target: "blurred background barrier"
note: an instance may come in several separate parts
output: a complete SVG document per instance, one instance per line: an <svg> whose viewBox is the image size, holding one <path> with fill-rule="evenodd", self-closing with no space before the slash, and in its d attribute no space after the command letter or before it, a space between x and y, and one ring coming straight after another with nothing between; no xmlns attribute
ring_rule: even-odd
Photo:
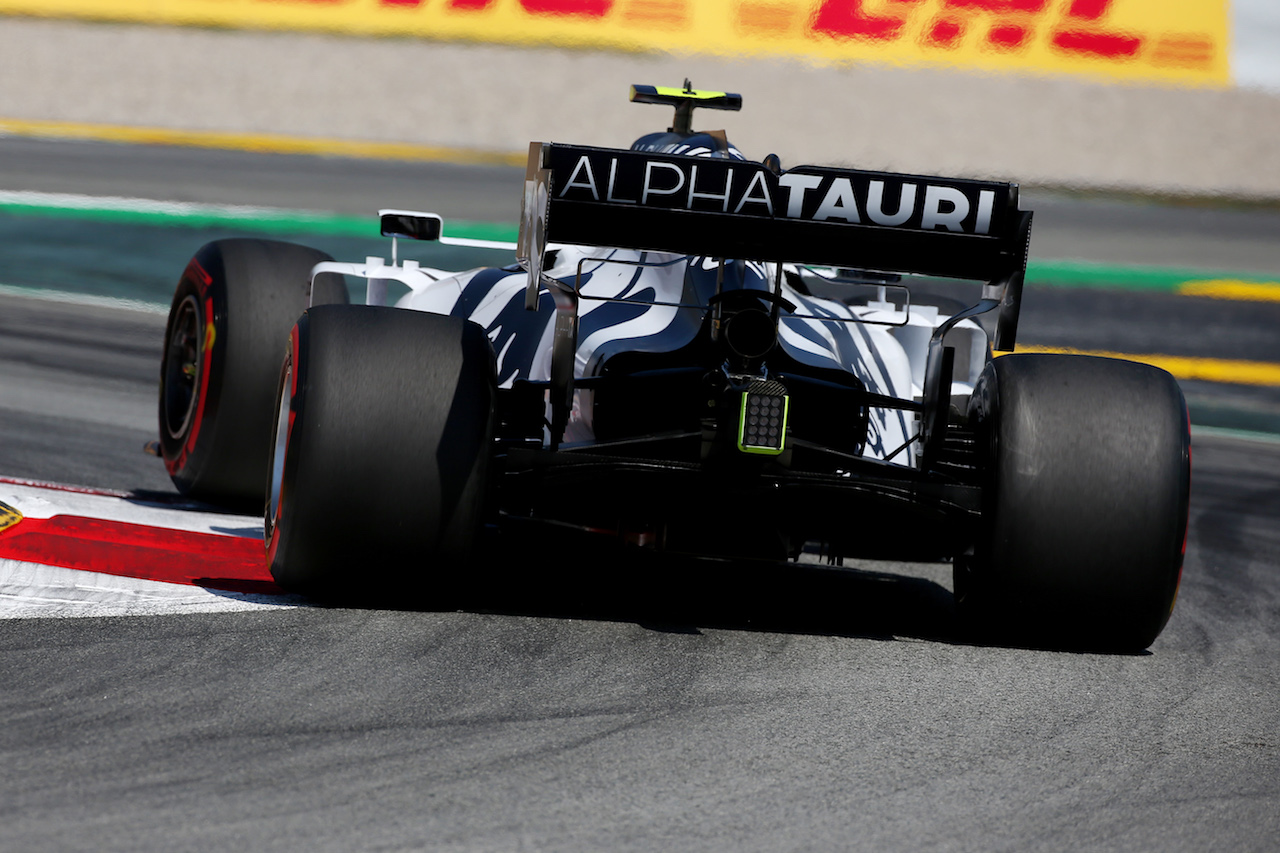
<svg viewBox="0 0 1280 853"><path fill-rule="evenodd" d="M1049 186L1280 200L1280 162L1271 143L1280 133L1280 4L1267 0L1013 0L0 0L0 120L0 132L74 136L138 130L180 142L270 149L300 138L338 154L350 143L401 145L399 156L519 160L529 139L620 145L668 123L666 112L626 104L627 85L640 82L674 85L689 76L697 86L743 92L745 112L704 116L754 158L776 150L788 165L803 161L1005 178Z"/></svg>
<svg viewBox="0 0 1280 853"><path fill-rule="evenodd" d="M832 62L878 62L951 65L971 69L1089 74L1106 77L1218 85L1229 81L1228 12L1223 0L617 0L3 0L0 11L169 24L332 31L360 35L403 36L496 43L734 56L794 57Z"/></svg>

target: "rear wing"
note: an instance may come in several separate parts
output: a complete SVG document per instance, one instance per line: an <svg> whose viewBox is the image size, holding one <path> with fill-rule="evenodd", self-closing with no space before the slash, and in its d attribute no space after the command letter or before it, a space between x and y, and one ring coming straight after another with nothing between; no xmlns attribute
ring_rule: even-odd
<svg viewBox="0 0 1280 853"><path fill-rule="evenodd" d="M807 166L777 173L755 162L535 142L530 145L517 258L531 274L527 305L536 305L546 243L583 244L736 259L807 263L987 281L985 296L1001 303L1001 325L1011 348L1028 250L1032 213L1019 210L1017 184Z"/></svg>
<svg viewBox="0 0 1280 853"><path fill-rule="evenodd" d="M972 279L991 279L1025 265L1027 243L1015 184L803 166L777 175L755 162L539 143L532 144L526 179L534 185L521 221L526 232L541 219L547 241L655 250L736 259L803 262Z"/></svg>
<svg viewBox="0 0 1280 853"><path fill-rule="evenodd" d="M927 459L936 455L947 430L953 351L943 345L947 331L963 320L999 308L992 344L999 350L1013 350L1033 214L1018 209L1018 187L1013 184L806 166L783 172L753 162L534 142L530 146L516 259L530 273L525 308L537 310L540 288L545 285L556 302L550 385L552 447L558 446L572 409L578 321L578 291L543 274L548 242L659 251L714 258L809 263L985 281L980 302L940 323L929 338L919 436Z"/></svg>

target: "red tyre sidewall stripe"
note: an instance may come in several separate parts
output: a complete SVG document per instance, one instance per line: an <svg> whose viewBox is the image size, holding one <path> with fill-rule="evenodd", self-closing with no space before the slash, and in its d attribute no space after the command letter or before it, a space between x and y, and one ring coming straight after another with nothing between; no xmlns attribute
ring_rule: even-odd
<svg viewBox="0 0 1280 853"><path fill-rule="evenodd" d="M298 374L300 335L299 324L295 324L290 334L290 382L288 391L290 402L286 432L286 439L283 446L285 457L280 464L281 472L280 476L279 493L271 526L270 538L266 544L268 568L274 564L279 544L280 531L280 523L286 498L287 480L287 469L297 409Z"/></svg>
<svg viewBox="0 0 1280 853"><path fill-rule="evenodd" d="M202 330L202 340L200 358L200 383L198 391L197 406L187 439L175 460L165 460L167 469L171 475L183 470L190 453L195 450L207 399L213 349L216 344L216 327L214 323L214 301L209 289L213 278L193 259L188 265L187 274L195 283L199 299L203 300L205 324ZM214 335L209 334L210 329L214 329Z"/></svg>

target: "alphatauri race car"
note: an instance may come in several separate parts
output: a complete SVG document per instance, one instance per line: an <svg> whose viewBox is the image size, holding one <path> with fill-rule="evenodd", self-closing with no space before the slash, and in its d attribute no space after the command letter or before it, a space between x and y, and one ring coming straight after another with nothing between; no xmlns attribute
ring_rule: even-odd
<svg viewBox="0 0 1280 853"><path fill-rule="evenodd" d="M264 240L222 240L201 247L180 278L169 315L159 405L162 456L179 491L212 503L265 506L265 559L280 586L307 594L339 598L376 564L380 578L428 592L456 579L481 538L549 528L630 548L733 560L794 560L803 555L953 562L957 612L974 630L1070 646L1142 649L1155 640L1170 616L1182 571L1190 477L1190 429L1182 393L1170 374L1144 364L1082 356L1010 354L1015 345L1033 213L1020 209L1017 184L809 166L784 169L776 155L749 162L720 132L693 131L694 108L738 110L740 95L692 90L634 86L631 100L675 107L674 125L623 150L541 142L530 145L514 264L452 273L397 259L397 239L451 241L435 214L387 209L379 214L392 259L343 264L310 248ZM968 307L938 298L958 281L981 295ZM363 282L364 304L350 304L347 282Z"/></svg>

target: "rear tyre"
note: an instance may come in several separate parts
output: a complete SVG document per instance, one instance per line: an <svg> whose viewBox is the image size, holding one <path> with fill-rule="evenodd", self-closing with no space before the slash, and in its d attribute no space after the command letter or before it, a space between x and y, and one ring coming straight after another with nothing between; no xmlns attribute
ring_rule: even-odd
<svg viewBox="0 0 1280 853"><path fill-rule="evenodd" d="M195 254L178 283L169 315L161 371L159 407L160 443L165 464L179 492L212 503L259 508L267 489L265 474L280 358L291 326L306 306L310 269L332 257L316 250L282 242L253 239L229 239L208 243ZM322 276L316 283L314 304L345 303L348 295L339 276Z"/></svg>
<svg viewBox="0 0 1280 853"><path fill-rule="evenodd" d="M494 353L482 328L464 319L383 307L322 305L305 313L295 325L280 375L265 531L272 576L284 588L327 599L380 599L389 593L439 596L453 588L453 569L469 557L482 524L495 415Z"/></svg>
<svg viewBox="0 0 1280 853"><path fill-rule="evenodd" d="M1081 356L1009 355L988 363L971 399L969 411L986 464L984 522L972 556L957 560L955 581L958 612L964 624L981 635L1038 645L1134 650L1146 648L1161 632L1171 613L1181 575L1190 485L1190 436L1185 402L1175 379L1163 370L1137 363Z"/></svg>

